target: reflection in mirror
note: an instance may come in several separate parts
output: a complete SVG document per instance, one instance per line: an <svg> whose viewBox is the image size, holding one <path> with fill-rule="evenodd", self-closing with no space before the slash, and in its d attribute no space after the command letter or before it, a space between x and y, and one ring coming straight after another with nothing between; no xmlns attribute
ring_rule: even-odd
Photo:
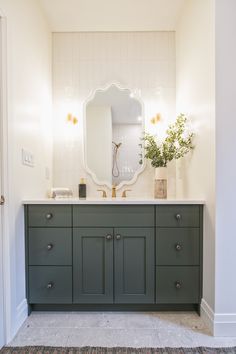
<svg viewBox="0 0 236 354"><path fill-rule="evenodd" d="M87 102L85 109L85 163L89 172L92 174L96 183L110 186L124 184L129 182L142 170L143 164L143 151L140 138L144 129L143 124L143 110L141 102L133 96L130 90L126 89L122 89L114 84L105 89L96 91L92 99Z"/></svg>

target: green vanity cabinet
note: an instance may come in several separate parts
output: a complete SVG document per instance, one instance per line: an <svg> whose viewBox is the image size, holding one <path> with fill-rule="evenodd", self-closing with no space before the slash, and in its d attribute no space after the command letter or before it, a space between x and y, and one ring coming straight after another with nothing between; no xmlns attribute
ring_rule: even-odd
<svg viewBox="0 0 236 354"><path fill-rule="evenodd" d="M30 205L28 208L28 226L31 227L72 227L72 206L68 205Z"/></svg>
<svg viewBox="0 0 236 354"><path fill-rule="evenodd" d="M200 223L201 211L201 207L198 205L156 205L156 226L159 227L199 227Z"/></svg>
<svg viewBox="0 0 236 354"><path fill-rule="evenodd" d="M141 309L153 310L166 309L194 309L199 310L202 294L202 242L203 206L199 204L186 205L153 204L143 205L131 204L93 205L95 204L51 204L39 205L35 204L25 205L26 245L26 275L27 297L30 309L62 309L73 310L101 308L110 309Z"/></svg>
<svg viewBox="0 0 236 354"><path fill-rule="evenodd" d="M72 268L68 266L30 266L28 272L29 270L29 290L28 299L30 304L68 304L72 303Z"/></svg>
<svg viewBox="0 0 236 354"><path fill-rule="evenodd" d="M154 303L155 285L154 287L155 267L154 232L154 228L115 228L114 233L114 274L115 278L114 282L115 294L115 303L138 304L147 303L145 304L150 304Z"/></svg>
<svg viewBox="0 0 236 354"><path fill-rule="evenodd" d="M73 208L73 226L76 227L154 227L155 213L155 207L152 205L74 205Z"/></svg>
<svg viewBox="0 0 236 354"><path fill-rule="evenodd" d="M189 267L177 266L173 267L167 266L158 266L156 273L156 297L157 303L170 304L172 303L177 304L182 303L186 304L189 303L193 303L197 304L200 300L199 291L199 267L193 266Z"/></svg>
<svg viewBox="0 0 236 354"><path fill-rule="evenodd" d="M196 205L160 205L156 207L156 304L200 304L201 300L202 278L202 206Z"/></svg>
<svg viewBox="0 0 236 354"><path fill-rule="evenodd" d="M150 228L74 228L73 235L73 285L74 303L150 303L154 303L154 230Z"/></svg>
<svg viewBox="0 0 236 354"><path fill-rule="evenodd" d="M199 265L200 261L200 234L199 236L200 228L157 228L156 231L157 236L156 241L156 259L157 265L164 266L180 266L195 265Z"/></svg>
<svg viewBox="0 0 236 354"><path fill-rule="evenodd" d="M29 258L29 265L48 265L61 265L72 265L72 259L71 255L72 251L72 228L46 228L30 227L28 236Z"/></svg>
<svg viewBox="0 0 236 354"><path fill-rule="evenodd" d="M113 303L113 228L74 228L73 233L73 293L74 303Z"/></svg>

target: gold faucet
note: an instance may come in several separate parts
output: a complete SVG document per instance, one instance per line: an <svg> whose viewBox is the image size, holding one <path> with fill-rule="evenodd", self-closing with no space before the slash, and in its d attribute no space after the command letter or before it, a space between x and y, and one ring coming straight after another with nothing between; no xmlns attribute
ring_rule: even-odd
<svg viewBox="0 0 236 354"><path fill-rule="evenodd" d="M107 195L106 191L102 189L98 189L97 191L102 192L102 198L106 198L107 196Z"/></svg>
<svg viewBox="0 0 236 354"><path fill-rule="evenodd" d="M112 198L116 198L116 185L113 185L112 188Z"/></svg>
<svg viewBox="0 0 236 354"><path fill-rule="evenodd" d="M122 198L126 198L127 196L126 192L131 191L131 189L127 189L125 190L124 190L122 194Z"/></svg>

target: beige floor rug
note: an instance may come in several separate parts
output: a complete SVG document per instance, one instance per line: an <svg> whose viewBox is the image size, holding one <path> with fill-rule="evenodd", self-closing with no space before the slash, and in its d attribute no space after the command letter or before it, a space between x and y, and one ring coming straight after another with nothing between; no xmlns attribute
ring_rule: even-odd
<svg viewBox="0 0 236 354"><path fill-rule="evenodd" d="M5 347L0 350L0 354L227 354L236 354L236 347L228 348L209 348L205 347L189 348L117 348L119 347L113 348L89 347L75 348L53 347L36 346L34 347Z"/></svg>

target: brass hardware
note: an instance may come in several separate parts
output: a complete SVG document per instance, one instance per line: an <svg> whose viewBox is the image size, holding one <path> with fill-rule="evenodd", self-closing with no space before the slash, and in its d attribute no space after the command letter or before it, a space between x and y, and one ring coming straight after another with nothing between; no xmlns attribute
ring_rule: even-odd
<svg viewBox="0 0 236 354"><path fill-rule="evenodd" d="M0 200L0 205L4 205L5 203L5 198L2 194Z"/></svg>
<svg viewBox="0 0 236 354"><path fill-rule="evenodd" d="M112 235L108 234L106 237L107 240L111 240L112 239Z"/></svg>
<svg viewBox="0 0 236 354"><path fill-rule="evenodd" d="M48 243L47 248L48 251L52 250L53 246L53 244L49 244Z"/></svg>
<svg viewBox="0 0 236 354"><path fill-rule="evenodd" d="M73 116L72 113L68 113L66 118L67 122L71 123L75 125L79 122L78 121L77 117Z"/></svg>
<svg viewBox="0 0 236 354"><path fill-rule="evenodd" d="M78 122L78 119L75 117L73 117L73 121L72 121L75 126Z"/></svg>
<svg viewBox="0 0 236 354"><path fill-rule="evenodd" d="M67 116L67 118L66 118L68 122L72 122L73 117L71 113L68 113Z"/></svg>
<svg viewBox="0 0 236 354"><path fill-rule="evenodd" d="M49 282L47 285L47 289L52 289L53 287L53 282Z"/></svg>
<svg viewBox="0 0 236 354"><path fill-rule="evenodd" d="M176 289L180 289L182 285L180 281L176 281L175 283L175 287Z"/></svg>
<svg viewBox="0 0 236 354"><path fill-rule="evenodd" d="M161 120L161 114L159 113L157 113L156 116L152 117L150 120L150 122L154 125L160 122Z"/></svg>
<svg viewBox="0 0 236 354"><path fill-rule="evenodd" d="M181 217L181 214L176 214L175 217L177 220L178 221L180 221Z"/></svg>
<svg viewBox="0 0 236 354"><path fill-rule="evenodd" d="M47 221L48 220L52 219L53 215L52 213L47 213L45 217L46 217Z"/></svg>
<svg viewBox="0 0 236 354"><path fill-rule="evenodd" d="M121 239L121 235L119 234L117 234L116 237L117 240L120 240Z"/></svg>
<svg viewBox="0 0 236 354"><path fill-rule="evenodd" d="M107 195L106 191L102 189L98 189L97 191L102 192L102 198L106 198L107 196Z"/></svg>
<svg viewBox="0 0 236 354"><path fill-rule="evenodd" d="M123 191L122 194L122 198L126 198L127 196L126 192L131 191L131 189L127 189Z"/></svg>
<svg viewBox="0 0 236 354"><path fill-rule="evenodd" d="M182 246L180 244L176 244L175 247L176 251L181 251L182 250Z"/></svg>
<svg viewBox="0 0 236 354"><path fill-rule="evenodd" d="M112 188L112 198L116 198L116 185L113 185Z"/></svg>

